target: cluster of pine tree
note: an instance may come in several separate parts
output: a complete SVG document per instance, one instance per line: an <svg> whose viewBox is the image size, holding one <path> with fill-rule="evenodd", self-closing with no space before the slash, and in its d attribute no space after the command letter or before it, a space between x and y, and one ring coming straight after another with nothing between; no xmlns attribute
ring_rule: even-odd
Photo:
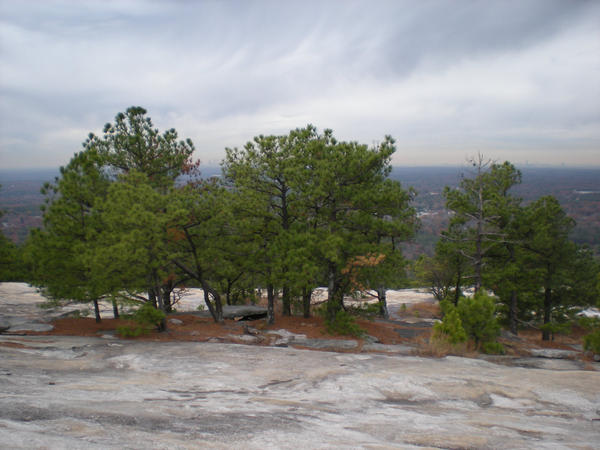
<svg viewBox="0 0 600 450"><path fill-rule="evenodd" d="M137 302L170 313L179 288L192 285L203 288L206 306L217 323L223 320L223 305L249 299L260 287L268 299L268 320L273 323L276 298L280 298L283 314L290 315L295 307L309 316L311 294L317 286L327 286L326 318L333 321L344 308L344 296L357 291L371 291L379 299L379 314L387 316L386 289L400 286L406 264L400 246L415 235L419 224L411 201L415 193L389 178L395 145L391 136L372 148L355 142L337 141L329 129L321 133L311 125L280 136L258 136L241 148L226 149L221 178L201 179L198 162L193 161L193 142L179 139L175 129L160 133L141 107L132 107L105 126L102 136L90 134L79 151L62 170L54 182L45 184L44 229L34 230L21 250L22 258L13 257L17 249L2 240L2 261L12 261L11 267L2 267L3 280L25 277L55 301L67 300L93 304L99 321L98 300L112 300L116 317L122 302ZM449 228L442 233L434 257L422 257L413 265L420 281L428 284L436 297L458 305L466 287L492 292L506 315L511 330L516 333L519 322L542 323L543 337L547 340L571 307L595 304L600 288L599 265L590 252L573 244L568 236L574 224L553 197L545 197L526 205L510 191L521 180L521 174L511 163L495 164L480 156L473 161L474 174L463 178L458 188L444 190L451 217ZM16 269L14 261L26 261Z"/></svg>
<svg viewBox="0 0 600 450"><path fill-rule="evenodd" d="M259 287L268 293L268 320L273 323L275 299L280 293L284 315L292 314L292 304L302 305L308 315L313 288L328 285L327 318L334 318L343 307L344 295L356 289L357 284L380 291L381 310L385 312L385 289L394 283L404 264L398 244L412 237L418 224L411 203L412 193L388 178L395 143L389 137L373 148L353 142L338 142L329 129L320 134L312 125L283 136L257 136L242 149L227 149L220 179L204 180L199 177L198 162L192 161L193 142L179 140L174 129L160 134L142 107L133 107L116 116L115 123L105 125L103 136L89 135L81 152L75 155L52 184L45 185L44 228L33 232L25 247L25 256L30 265L32 283L43 288L45 295L57 301L65 299L93 304L99 321L98 300L111 300L117 315L119 303L132 301L150 305L169 313L177 287L192 284L203 288L206 306L216 322L223 321L222 305L250 295Z"/></svg>
<svg viewBox="0 0 600 450"><path fill-rule="evenodd" d="M463 289L473 287L475 292L486 290L494 294L512 332L516 334L520 323L541 325L543 339L547 340L582 307L588 307L600 302L599 264L590 250L576 245L570 240L569 235L575 225L574 220L568 216L554 197L545 196L527 205L511 193L511 188L521 182L521 174L509 161L499 165L480 156L472 161L473 172L470 177L463 177L457 189L446 188L444 194L450 217L449 227L442 234L433 257L421 257L415 264L416 272L421 281L431 286L431 290L439 300L451 300L457 307L463 295Z"/></svg>

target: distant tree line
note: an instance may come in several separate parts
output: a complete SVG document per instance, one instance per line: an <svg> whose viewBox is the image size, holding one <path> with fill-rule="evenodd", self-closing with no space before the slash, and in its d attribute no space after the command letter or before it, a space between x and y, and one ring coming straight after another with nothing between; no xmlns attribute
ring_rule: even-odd
<svg viewBox="0 0 600 450"><path fill-rule="evenodd" d="M320 132L312 125L278 136L257 136L242 148L227 148L220 178L201 179L191 140L179 140L176 130L158 131L142 107L132 107L105 126L101 136L91 134L53 182L44 185L43 228L33 231L24 246L17 248L4 239L0 240L1 280L24 279L39 287L52 301L77 301L94 305L96 319L100 320L98 301L111 300L116 318L123 303L140 303L170 313L181 287L193 285L203 288L205 304L216 322L223 322L223 305L251 300L259 288L267 297L269 323L274 323L276 301L286 316L297 311L308 317L313 289L327 286L326 319L333 322L347 309L343 299L349 294L370 292L377 300L379 314L387 318L386 289L399 287L405 282L407 262L401 252L402 243L413 239L419 224L411 202L416 192L389 178L391 157L396 150L394 140L388 136L375 146L337 140L330 129ZM598 262L589 251L572 243L568 236L574 224L553 197L544 197L526 206L510 189L520 182L521 174L509 161L499 165L480 156L473 160L474 173L463 178L458 189L445 188L446 205L453 215L448 228L442 234L433 257L422 256L411 264L418 280L428 285L437 298L458 305L467 287L494 293L512 331L516 333L520 323L540 323L546 340L571 307L591 305L598 301Z"/></svg>

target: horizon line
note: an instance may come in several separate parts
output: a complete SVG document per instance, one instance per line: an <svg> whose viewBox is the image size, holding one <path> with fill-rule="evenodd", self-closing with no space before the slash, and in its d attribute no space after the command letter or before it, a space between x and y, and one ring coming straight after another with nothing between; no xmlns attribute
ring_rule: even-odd
<svg viewBox="0 0 600 450"><path fill-rule="evenodd" d="M588 164L567 164L563 163L559 164L541 163L511 163L518 168L537 168L560 169L582 169L595 170L600 169L600 163L592 165ZM467 163L457 164L446 163L444 164L392 164L389 165L393 168L461 168L466 167ZM64 165L59 165L57 166L23 167L0 167L0 172L27 171L49 171L53 170L57 171ZM210 163L204 164L200 163L200 168L204 167L213 168L220 167L220 164Z"/></svg>

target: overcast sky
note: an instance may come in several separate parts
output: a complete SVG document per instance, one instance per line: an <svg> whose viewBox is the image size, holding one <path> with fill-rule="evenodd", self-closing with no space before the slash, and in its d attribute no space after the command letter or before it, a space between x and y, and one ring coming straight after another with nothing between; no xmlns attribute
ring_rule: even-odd
<svg viewBox="0 0 600 450"><path fill-rule="evenodd" d="M172 1L0 0L0 167L54 167L66 164L90 131L97 132L119 112L134 104L145 107L159 129L177 128L181 138L192 138L203 164L219 164L226 147L241 146L257 134L283 134L312 122L320 129L331 128L338 139L373 144L389 133L397 140L396 165L460 165L477 151L493 159L535 164L600 165L600 1L561 0L335 1Z"/></svg>

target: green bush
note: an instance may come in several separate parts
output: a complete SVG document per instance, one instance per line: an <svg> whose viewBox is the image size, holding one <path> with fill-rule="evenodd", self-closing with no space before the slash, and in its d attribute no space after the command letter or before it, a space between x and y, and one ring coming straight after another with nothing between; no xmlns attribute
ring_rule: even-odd
<svg viewBox="0 0 600 450"><path fill-rule="evenodd" d="M331 320L326 320L326 328L328 333L332 334L345 335L349 335L357 337L361 337L365 332L356 324L355 318L344 310L341 310L336 313L335 319Z"/></svg>
<svg viewBox="0 0 600 450"><path fill-rule="evenodd" d="M590 317L582 316L577 319L577 321L578 325L583 328L587 330L593 331L597 328L600 328L600 318L596 317Z"/></svg>
<svg viewBox="0 0 600 450"><path fill-rule="evenodd" d="M161 323L166 317L164 312L157 309L152 305L148 303L144 303L137 311L131 315L131 319L137 323L136 327L126 326L117 327L117 333L123 337L136 337L149 332L151 328L160 328Z"/></svg>
<svg viewBox="0 0 600 450"><path fill-rule="evenodd" d="M500 326L495 315L495 303L493 298L480 291L474 296L470 298L466 297L460 299L457 308L463 326L469 338L474 340L476 345L486 342L494 342L499 334L500 330Z"/></svg>
<svg viewBox="0 0 600 450"><path fill-rule="evenodd" d="M504 354L505 352L504 346L501 343L494 341L490 342L484 342L481 347L482 351L487 354Z"/></svg>
<svg viewBox="0 0 600 450"><path fill-rule="evenodd" d="M154 326L159 327L161 323L166 317L164 312L155 308L154 306L149 303L144 303L133 315L133 320L143 326Z"/></svg>
<svg viewBox="0 0 600 450"><path fill-rule="evenodd" d="M439 303L442 315L442 319L443 318L451 311L455 309L455 305L449 300L445 299L439 302Z"/></svg>
<svg viewBox="0 0 600 450"><path fill-rule="evenodd" d="M584 350L593 352L595 354L600 354L600 328L598 328L583 338L584 344Z"/></svg>
<svg viewBox="0 0 600 450"><path fill-rule="evenodd" d="M365 302L356 307L350 308L351 313L371 320L378 316L380 311L380 307L379 303L367 303Z"/></svg>
<svg viewBox="0 0 600 450"><path fill-rule="evenodd" d="M144 334L148 333L148 329L144 328L140 326L134 327L136 328L129 326L119 326L121 327L117 327L117 334L124 338L137 337L143 334Z"/></svg>
<svg viewBox="0 0 600 450"><path fill-rule="evenodd" d="M567 335L572 332L572 323L568 322L561 323L553 321L542 325L540 328L543 331L547 331L551 336L551 340L554 341L555 334L560 334Z"/></svg>
<svg viewBox="0 0 600 450"><path fill-rule="evenodd" d="M496 311L494 299L480 291L473 298L461 297L456 308L450 300L441 300L440 305L443 316L442 322L434 325L432 336L434 340L444 340L453 345L469 340L473 340L476 346L480 346L481 350L486 353L503 354L504 350L503 346L496 341L500 328L495 312Z"/></svg>
<svg viewBox="0 0 600 450"><path fill-rule="evenodd" d="M440 340L445 340L454 345L467 340L467 336L458 312L451 304L452 308L448 308L442 322L436 323L433 328L433 339Z"/></svg>

